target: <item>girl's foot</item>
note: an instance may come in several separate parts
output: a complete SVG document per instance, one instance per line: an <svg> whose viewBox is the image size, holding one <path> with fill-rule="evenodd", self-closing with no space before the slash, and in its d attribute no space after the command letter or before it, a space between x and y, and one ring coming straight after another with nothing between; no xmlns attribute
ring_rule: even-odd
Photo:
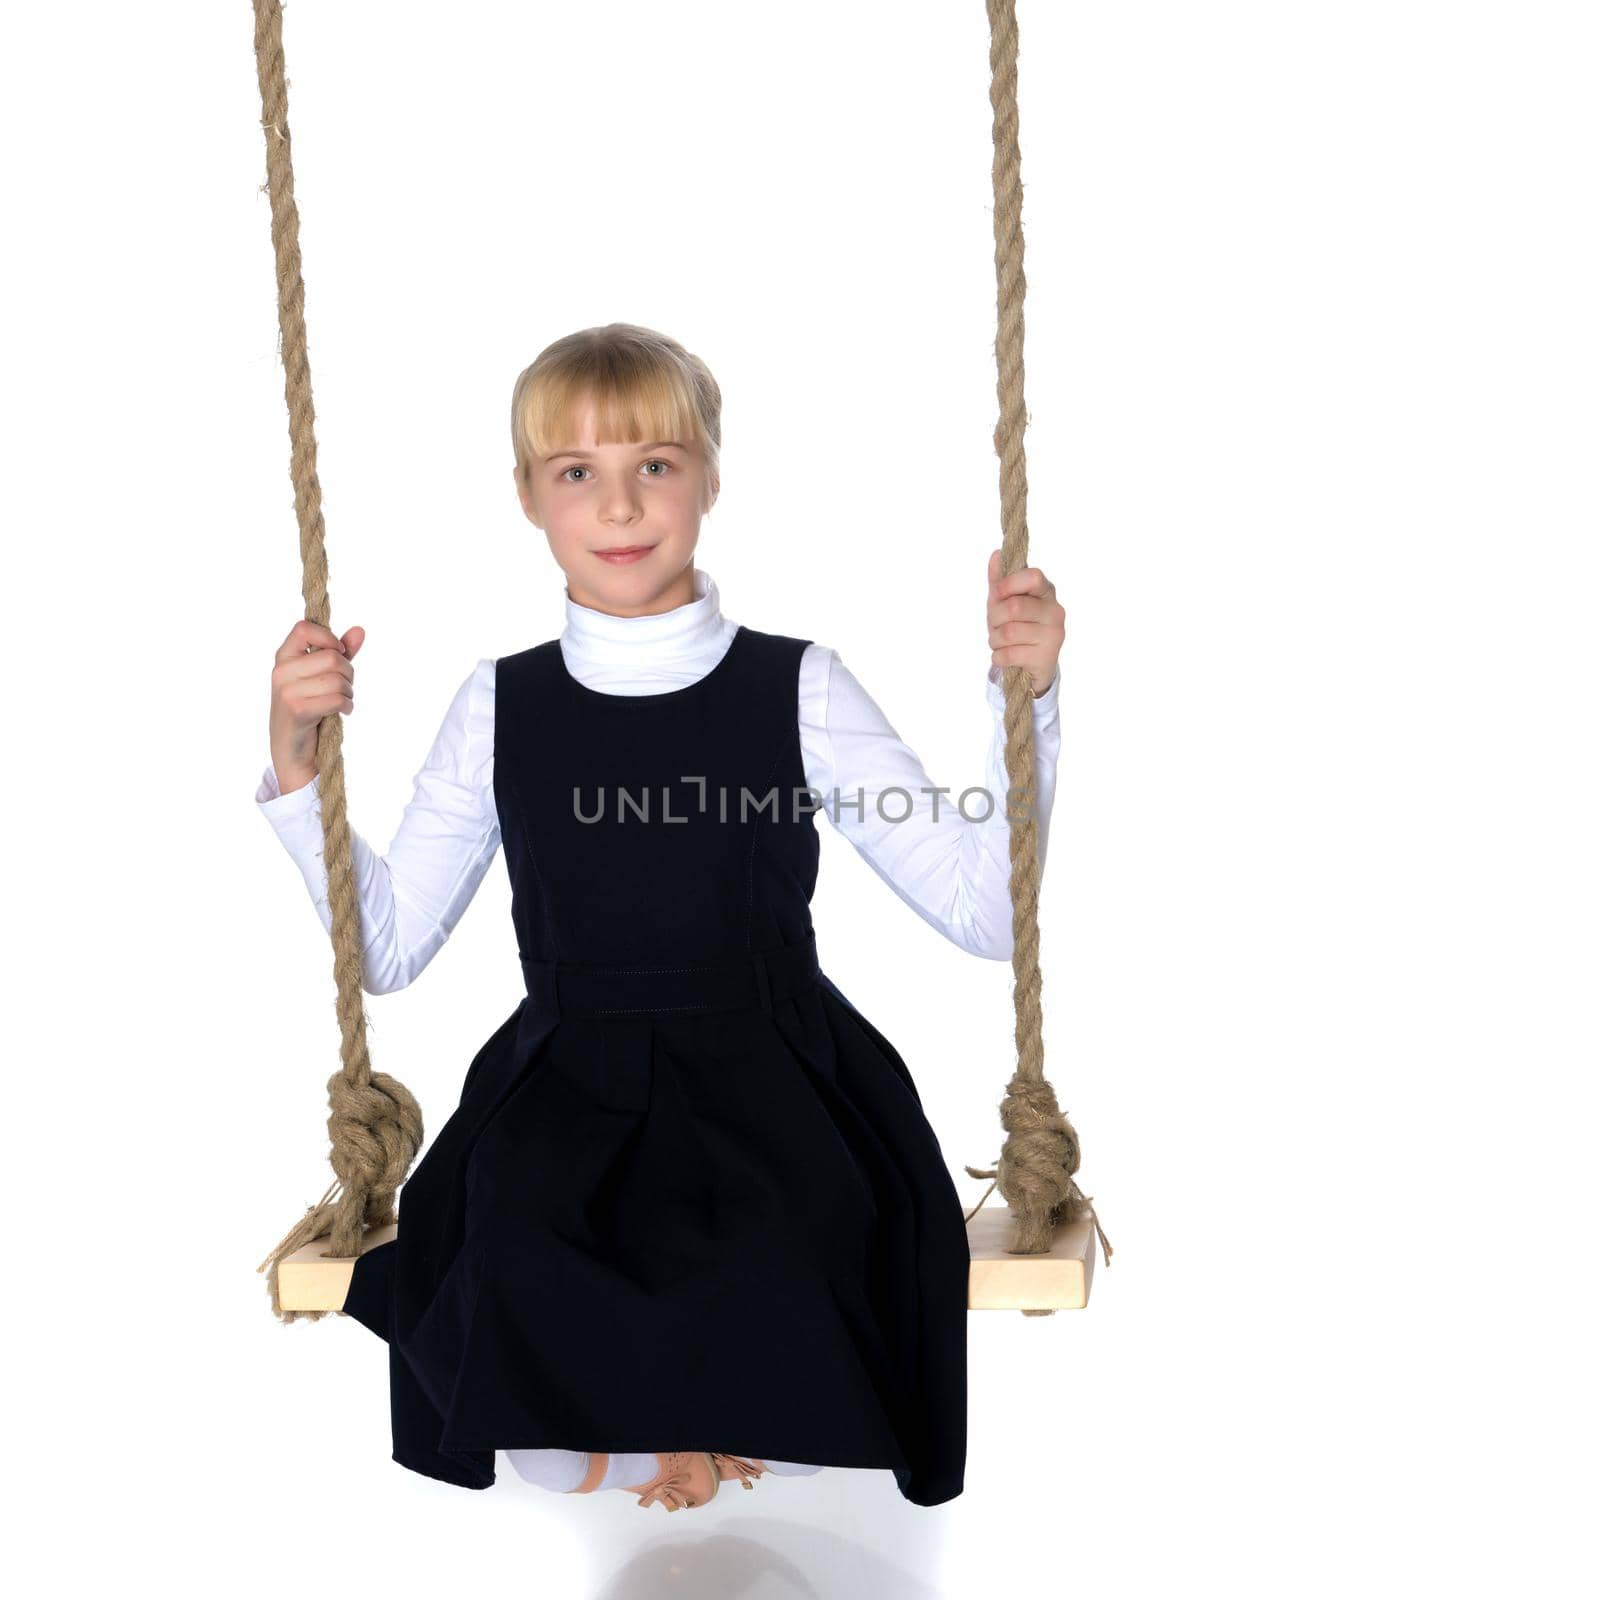
<svg viewBox="0 0 1600 1600"><path fill-rule="evenodd" d="M624 1488L641 1496L637 1504L644 1508L659 1500L665 1504L669 1512L703 1505L715 1496L720 1479L719 1466L710 1454L702 1452L657 1452L655 1457L661 1468L653 1479Z"/></svg>

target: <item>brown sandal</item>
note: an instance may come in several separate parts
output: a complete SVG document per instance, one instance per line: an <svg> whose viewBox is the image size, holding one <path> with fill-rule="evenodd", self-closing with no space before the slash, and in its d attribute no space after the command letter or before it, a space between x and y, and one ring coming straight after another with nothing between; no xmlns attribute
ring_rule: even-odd
<svg viewBox="0 0 1600 1600"><path fill-rule="evenodd" d="M753 1480L764 1475L768 1470L763 1462L755 1458L746 1458L722 1452L711 1452L711 1459L718 1469L720 1481L730 1481L738 1477L744 1490L750 1490L753 1486Z"/></svg>
<svg viewBox="0 0 1600 1600"><path fill-rule="evenodd" d="M703 1452L655 1452L660 1469L655 1478L645 1483L624 1487L627 1491L639 1494L638 1506L646 1507L660 1500L669 1512L703 1505L715 1496L719 1481L719 1469L711 1455Z"/></svg>

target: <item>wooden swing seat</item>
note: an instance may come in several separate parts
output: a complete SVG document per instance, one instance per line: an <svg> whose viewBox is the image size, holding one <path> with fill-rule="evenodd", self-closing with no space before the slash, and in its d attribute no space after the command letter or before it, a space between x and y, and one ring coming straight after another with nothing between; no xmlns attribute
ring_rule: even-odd
<svg viewBox="0 0 1600 1600"><path fill-rule="evenodd" d="M1009 1208L998 1204L981 1206L966 1224L971 1260L968 1310L1044 1310L1083 1309L1087 1305L1096 1252L1094 1228L1090 1219L1058 1227L1050 1252L1033 1255L1011 1255L1004 1247L1010 1231ZM280 1304L285 1311L341 1311L353 1276L354 1257L323 1257L327 1242L325 1235L284 1256L277 1267ZM362 1244L362 1254L397 1237L397 1222L368 1231Z"/></svg>
<svg viewBox="0 0 1600 1600"><path fill-rule="evenodd" d="M1096 1254L1096 1235L1092 1218L1058 1225L1049 1252L1025 1255L1009 1253L1005 1248L1012 1229L1010 1207L1000 1204L984 1204L967 1221L970 1261L968 1310L1047 1310L1086 1309Z"/></svg>

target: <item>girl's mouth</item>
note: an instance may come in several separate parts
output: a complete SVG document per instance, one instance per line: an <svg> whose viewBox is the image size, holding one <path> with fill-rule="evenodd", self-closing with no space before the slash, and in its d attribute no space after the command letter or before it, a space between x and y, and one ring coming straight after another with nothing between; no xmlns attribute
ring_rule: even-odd
<svg viewBox="0 0 1600 1600"><path fill-rule="evenodd" d="M623 547L617 547L593 552L601 559L615 565L629 564L640 559L654 549L653 545L634 545Z"/></svg>

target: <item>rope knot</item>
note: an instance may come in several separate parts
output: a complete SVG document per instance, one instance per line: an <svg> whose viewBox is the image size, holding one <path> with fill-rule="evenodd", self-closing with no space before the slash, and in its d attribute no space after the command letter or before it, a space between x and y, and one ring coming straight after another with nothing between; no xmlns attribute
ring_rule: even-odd
<svg viewBox="0 0 1600 1600"><path fill-rule="evenodd" d="M332 1147L332 1166L347 1189L393 1194L405 1179L423 1139L423 1124L420 1106L409 1090L389 1073L371 1072L366 1083L351 1083L342 1068L327 1080L330 1108L327 1128Z"/></svg>

